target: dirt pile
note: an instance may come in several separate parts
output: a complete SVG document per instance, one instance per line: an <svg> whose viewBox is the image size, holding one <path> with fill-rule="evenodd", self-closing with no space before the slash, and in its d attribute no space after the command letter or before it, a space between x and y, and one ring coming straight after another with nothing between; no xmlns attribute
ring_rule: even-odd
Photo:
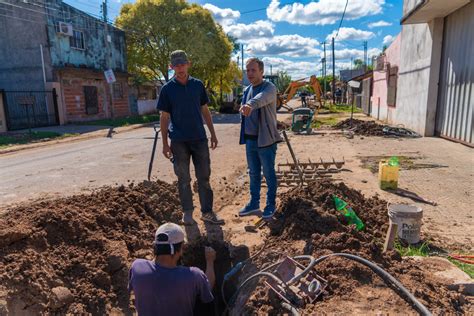
<svg viewBox="0 0 474 316"><path fill-rule="evenodd" d="M346 119L334 125L334 129L346 129L351 131L358 135L373 136L383 136L384 134L383 130L384 126L377 123L373 121L367 121L355 119L352 120L352 127L351 124L351 119Z"/></svg>
<svg viewBox="0 0 474 316"><path fill-rule="evenodd" d="M270 236L266 239L265 250L254 262L260 267L276 262L285 255L290 256L308 254L317 258L333 252L343 252L358 255L376 263L396 277L423 303L433 311L444 313L457 313L463 311L463 300L458 293L451 291L420 269L416 263L402 259L396 251L382 253L382 244L388 225L388 220L386 208L387 202L376 197L366 198L358 191L350 189L345 184L322 181L305 188L295 188L282 195L277 214L281 214L278 219L270 223ZM355 311L358 303L362 313L369 310L396 313L415 312L412 308L394 292L387 287L369 268L343 258L331 258L317 265L315 270L328 281L328 285L321 299L313 305L307 305L304 310L305 314L320 313L346 313L351 309ZM259 285L251 296L244 310L245 314L265 313L282 314L287 312L280 307L280 299L266 289L263 285ZM334 194L344 199L354 210L365 224L366 228L359 232L352 226L346 225L342 216L337 213L332 197ZM345 309L340 309L342 303Z"/></svg>
<svg viewBox="0 0 474 316"><path fill-rule="evenodd" d="M128 289L128 268L133 260L151 255L152 233L162 223L166 221L178 222L180 210L176 187L163 182L145 182L135 185L103 188L89 195L80 195L22 206L9 210L0 220L0 297L7 301L7 307L10 314L86 314L103 315L118 311L122 313L130 313Z"/></svg>

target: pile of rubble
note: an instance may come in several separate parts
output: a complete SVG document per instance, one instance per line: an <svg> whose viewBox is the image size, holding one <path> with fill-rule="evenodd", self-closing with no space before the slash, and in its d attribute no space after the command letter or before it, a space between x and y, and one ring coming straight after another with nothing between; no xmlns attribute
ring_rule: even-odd
<svg viewBox="0 0 474 316"><path fill-rule="evenodd" d="M384 136L384 132L383 130L385 126L378 124L373 121L369 121L354 119L352 119L352 126L351 123L351 119L346 119L334 125L334 129L340 129L349 130L358 135L373 136Z"/></svg>

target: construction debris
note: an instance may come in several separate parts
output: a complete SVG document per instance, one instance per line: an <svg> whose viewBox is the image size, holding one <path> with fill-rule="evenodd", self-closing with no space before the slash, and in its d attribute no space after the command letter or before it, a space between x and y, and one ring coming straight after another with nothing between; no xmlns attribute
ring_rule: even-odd
<svg viewBox="0 0 474 316"><path fill-rule="evenodd" d="M353 119L349 118L334 125L334 129L340 129L345 130L346 134L348 138L352 138L354 134L358 135L371 136L399 137L410 138L417 138L421 137L421 135L409 129L402 127L394 127L386 125L380 125L374 121L366 120Z"/></svg>
<svg viewBox="0 0 474 316"><path fill-rule="evenodd" d="M435 314L453 314L466 312L468 306L463 304L459 293L451 291L437 281L435 276L420 269L419 264L410 260L402 260L398 252L392 250L383 253L384 238L388 229L387 202L376 197L366 198L358 191L350 189L342 183L336 183L322 180L313 183L311 186L294 188L281 196L281 201L276 214L277 219L269 223L270 235L266 240L265 250L255 261L255 265L261 269L288 256L292 257L303 254L317 258L335 252L343 252L357 255L376 263L395 277L426 306ZM327 281L327 287L322 297L312 304L308 304L300 309L301 314L338 313L356 313L364 311L405 314L413 311L412 307L389 288L369 269L357 263L341 258L336 258L319 263L315 272ZM260 282L255 290L251 289L245 295L249 300L236 300L242 304L235 307L234 314L284 314L289 312L281 306L281 298L268 290L268 286ZM362 231L358 231L344 222L344 217L334 210L333 195L341 196L352 206L367 227Z"/></svg>
<svg viewBox="0 0 474 316"><path fill-rule="evenodd" d="M334 125L334 129L340 129L349 130L358 135L373 136L385 136L383 131L384 125L380 125L373 121L367 121L356 119L347 119Z"/></svg>

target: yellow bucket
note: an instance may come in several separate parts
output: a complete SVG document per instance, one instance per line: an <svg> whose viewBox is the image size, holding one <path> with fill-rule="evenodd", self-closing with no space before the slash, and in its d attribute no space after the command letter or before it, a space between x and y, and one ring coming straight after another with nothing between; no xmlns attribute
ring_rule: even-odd
<svg viewBox="0 0 474 316"><path fill-rule="evenodd" d="M379 180L379 184L380 188L384 190L391 189L397 189L398 187L399 170L399 166L392 166L388 164L388 161L383 160L379 162L379 172L378 176Z"/></svg>

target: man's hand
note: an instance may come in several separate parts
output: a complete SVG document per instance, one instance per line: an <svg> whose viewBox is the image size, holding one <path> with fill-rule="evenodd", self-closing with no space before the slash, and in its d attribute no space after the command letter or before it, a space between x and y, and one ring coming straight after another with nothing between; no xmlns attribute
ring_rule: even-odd
<svg viewBox="0 0 474 316"><path fill-rule="evenodd" d="M205 247L205 257L207 262L214 262L216 258L216 251L211 247Z"/></svg>
<svg viewBox="0 0 474 316"><path fill-rule="evenodd" d="M173 155L172 156L172 152L170 146L167 144L163 144L163 154L167 159L171 159Z"/></svg>
<svg viewBox="0 0 474 316"><path fill-rule="evenodd" d="M213 150L217 147L218 141L217 136L214 134L212 134L211 137L211 149Z"/></svg>
<svg viewBox="0 0 474 316"><path fill-rule="evenodd" d="M240 107L240 112L246 117L250 116L252 109L249 105L245 104Z"/></svg>

